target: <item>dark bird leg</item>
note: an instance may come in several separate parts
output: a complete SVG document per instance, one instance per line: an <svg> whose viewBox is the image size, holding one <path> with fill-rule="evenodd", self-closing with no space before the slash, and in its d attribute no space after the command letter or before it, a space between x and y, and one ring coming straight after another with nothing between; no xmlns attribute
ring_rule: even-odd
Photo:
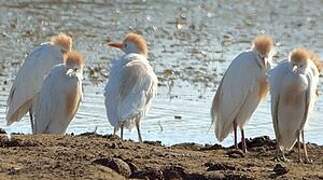
<svg viewBox="0 0 323 180"><path fill-rule="evenodd" d="M123 141L123 129L124 125L122 123L121 128L121 138Z"/></svg>
<svg viewBox="0 0 323 180"><path fill-rule="evenodd" d="M235 149L238 149L237 136L237 124L235 119L233 123L234 135L234 139Z"/></svg>
<svg viewBox="0 0 323 180"><path fill-rule="evenodd" d="M242 149L244 153L247 153L247 147L245 139L244 130L245 129L241 128L241 135Z"/></svg>
<svg viewBox="0 0 323 180"><path fill-rule="evenodd" d="M29 110L29 113L31 125L32 132L34 135L35 131L34 127L35 129L34 124L33 117L32 106Z"/></svg>
<svg viewBox="0 0 323 180"><path fill-rule="evenodd" d="M142 143L142 139L140 131L140 124L139 119L136 119L136 126L138 134L139 142Z"/></svg>

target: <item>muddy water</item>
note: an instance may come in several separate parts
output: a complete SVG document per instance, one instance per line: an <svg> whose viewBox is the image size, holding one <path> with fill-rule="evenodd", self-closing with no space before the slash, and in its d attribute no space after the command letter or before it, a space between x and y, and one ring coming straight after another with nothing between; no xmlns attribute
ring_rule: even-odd
<svg viewBox="0 0 323 180"><path fill-rule="evenodd" d="M140 0L130 1L82 0L70 2L66 0L48 1L37 1L19 0L17 1L0 1L0 126L11 132L31 133L27 115L22 121L9 127L5 127L5 113L7 96L12 82L18 70L26 55L36 46L58 32L66 32L73 36L75 49L83 53L86 58L87 69L85 73L85 95L79 111L68 129L69 133L79 133L96 130L101 134L111 133L112 129L107 120L103 100L103 90L109 69L111 60L122 54L118 50L106 49L106 42L110 40L117 40L129 31L136 31L143 34L149 43L150 51L150 60L160 80L159 92L150 114L142 121L142 134L145 140L160 140L167 145L182 142L216 143L214 136L213 129L209 129L211 124L209 112L213 95L219 81L232 59L238 52L249 48L251 39L256 35L262 33L267 33L275 37L277 44L277 52L276 61L284 59L292 48L300 46L309 47L318 52L322 49L323 23L321 6L323 1L315 0L300 2L295 0L273 1L263 1L249 0L242 3L238 1L164 1ZM269 99L266 99L259 107L246 127L246 136L273 135L273 129L271 124ZM306 138L312 142L323 144L323 127L321 120L323 113L323 104L321 96L306 130ZM137 140L136 130L131 132L125 131L125 137ZM225 140L224 145L230 145L232 141L232 135Z"/></svg>

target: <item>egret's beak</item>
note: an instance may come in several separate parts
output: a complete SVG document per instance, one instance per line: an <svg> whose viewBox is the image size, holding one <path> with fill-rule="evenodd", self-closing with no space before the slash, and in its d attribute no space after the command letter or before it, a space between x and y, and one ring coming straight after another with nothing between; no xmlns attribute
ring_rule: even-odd
<svg viewBox="0 0 323 180"><path fill-rule="evenodd" d="M116 48L122 49L123 45L123 43L108 43L108 46Z"/></svg>

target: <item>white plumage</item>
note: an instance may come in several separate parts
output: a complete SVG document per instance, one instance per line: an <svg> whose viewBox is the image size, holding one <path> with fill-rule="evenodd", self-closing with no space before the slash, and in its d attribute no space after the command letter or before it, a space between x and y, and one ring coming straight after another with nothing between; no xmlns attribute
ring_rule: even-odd
<svg viewBox="0 0 323 180"><path fill-rule="evenodd" d="M310 59L312 54L303 49L297 49L291 53L291 58L295 58L281 63L270 72L271 109L274 128L277 141L277 155L279 155L281 150L290 150L301 135L304 137L303 130L309 114L314 104L316 97L316 92L319 75L318 69L313 61ZM307 151L306 153L306 159L308 162ZM299 57L294 56L297 52ZM282 159L286 159L283 155Z"/></svg>
<svg viewBox="0 0 323 180"><path fill-rule="evenodd" d="M69 124L73 118L78 109L83 96L82 89L82 81L83 65L75 63L74 62L69 64L69 60L71 52L67 54L67 64L60 64L53 67L43 82L41 90L38 97L36 101L34 126L33 133L37 134L39 133L43 133L64 134Z"/></svg>
<svg viewBox="0 0 323 180"><path fill-rule="evenodd" d="M157 89L157 78L147 60L144 52L139 50L141 45L140 43L145 43L142 37L132 33L127 35L127 37L123 43L127 44L125 50L126 54L119 59L114 61L111 70L108 83L105 88L105 103L109 122L115 129L114 134L121 127L121 138L123 135L123 126L130 129L136 126L138 131L139 141L142 141L139 127L140 121L143 118L150 108L152 100L156 93ZM141 38L139 43L133 40L128 40L134 38ZM120 44L120 48L125 47ZM111 46L117 47L114 45L110 45Z"/></svg>
<svg viewBox="0 0 323 180"><path fill-rule="evenodd" d="M233 130L233 123L235 120L237 124L241 129L246 122L251 116L255 110L259 103L262 97L259 95L263 81L266 81L266 69L264 69L257 64L257 58L255 54L251 51L240 54L237 58L235 58L229 68L225 74L221 83L218 90L219 96L219 100L216 105L217 109L216 113L216 136L220 142Z"/></svg>
<svg viewBox="0 0 323 180"><path fill-rule="evenodd" d="M272 40L266 36L262 36L255 39L254 44L255 44L253 49L242 53L234 59L225 73L219 85L215 96L213 100L211 111L212 122L215 122L215 134L217 139L221 141L228 136L228 134L234 130L235 141L235 145L237 149L237 135L236 130L238 126L241 130L243 151L246 151L246 147L243 128L245 124L250 118L257 107L261 99L267 94L268 86L266 73L269 68L269 62L271 58ZM260 42L262 46L258 46Z"/></svg>
<svg viewBox="0 0 323 180"><path fill-rule="evenodd" d="M8 104L7 119L8 126L14 122L18 121L28 112L31 107L32 101L34 97L39 91L44 77L53 66L63 62L63 54L61 53L59 48L53 45L47 43L42 45L33 51L27 58L25 62L19 71L13 84L11 89L7 104Z"/></svg>
<svg viewBox="0 0 323 180"><path fill-rule="evenodd" d="M32 105L35 99L35 95L40 91L41 85L45 76L49 71L52 67L58 64L63 63L63 58L64 52L68 51L71 47L71 38L63 34L59 34L58 36L53 37L51 42L42 44L31 52L20 69L11 88L9 96L7 102L7 112L6 119L8 125L20 120L27 112L32 110ZM33 127L33 122L31 122L31 123Z"/></svg>
<svg viewBox="0 0 323 180"><path fill-rule="evenodd" d="M142 56L138 54L129 54L114 62L110 76L109 81L105 89L106 103L108 118L111 125L118 128L122 122L126 128L132 128L134 124L132 121L137 117L140 118L144 116L149 109L151 104L151 98L155 95L157 86L157 79L151 67L146 59Z"/></svg>

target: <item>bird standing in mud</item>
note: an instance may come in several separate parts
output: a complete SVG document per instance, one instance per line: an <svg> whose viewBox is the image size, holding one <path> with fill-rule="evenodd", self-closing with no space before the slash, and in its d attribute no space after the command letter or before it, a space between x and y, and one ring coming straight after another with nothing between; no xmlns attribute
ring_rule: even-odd
<svg viewBox="0 0 323 180"><path fill-rule="evenodd" d="M52 67L58 64L63 63L64 59L64 55L71 50L72 46L72 38L62 33L58 35L53 37L52 37L50 42L42 44L31 52L20 69L11 88L9 96L7 102L7 116L6 114L7 125L11 124L18 121L29 111L32 130L34 125L32 114L34 108L33 105L35 98L36 94L39 93L44 77L49 71Z"/></svg>
<svg viewBox="0 0 323 180"><path fill-rule="evenodd" d="M297 139L298 145L298 158L301 162L301 156L300 151L301 147L300 140L302 136L305 158L305 162L310 162L307 152L304 136L304 126L316 99L316 91L319 78L319 71L321 67L320 61L318 55L317 55L307 49L299 48L291 51L288 61L282 62L270 72L270 79L271 107L272 117L277 143L277 159L285 161L286 159L283 150L290 150L294 145Z"/></svg>
<svg viewBox="0 0 323 180"><path fill-rule="evenodd" d="M254 39L251 50L241 53L234 59L225 73L219 85L212 104L211 113L212 122L215 122L215 133L216 137L220 142L227 137L230 132L234 131L234 138L235 148L238 148L237 137L237 127L239 127L241 131L242 150L245 152L247 151L243 126L248 121L260 102L266 95L268 91L268 86L266 74L270 67L270 63L273 53L273 42L271 37L264 35L260 35Z"/></svg>
<svg viewBox="0 0 323 180"><path fill-rule="evenodd" d="M114 128L114 135L118 129L121 128L121 138L123 138L123 131L124 127L131 129L135 126L137 127L139 141L142 142L142 139L140 131L140 121L149 110L153 99L156 94L158 81L154 72L147 59L148 54L148 50L146 42L142 36L134 33L128 33L122 43L108 43L109 46L121 49L126 54L114 61L111 70L108 83L105 88L105 103L109 122Z"/></svg>
<svg viewBox="0 0 323 180"><path fill-rule="evenodd" d="M37 134L41 133L56 134L61 134L65 133L66 129L76 113L79 107L83 95L82 88L83 70L84 64L82 56L78 52L71 51L66 54L64 63L54 66L50 71L43 83L38 97L35 104L35 116L33 133Z"/></svg>

